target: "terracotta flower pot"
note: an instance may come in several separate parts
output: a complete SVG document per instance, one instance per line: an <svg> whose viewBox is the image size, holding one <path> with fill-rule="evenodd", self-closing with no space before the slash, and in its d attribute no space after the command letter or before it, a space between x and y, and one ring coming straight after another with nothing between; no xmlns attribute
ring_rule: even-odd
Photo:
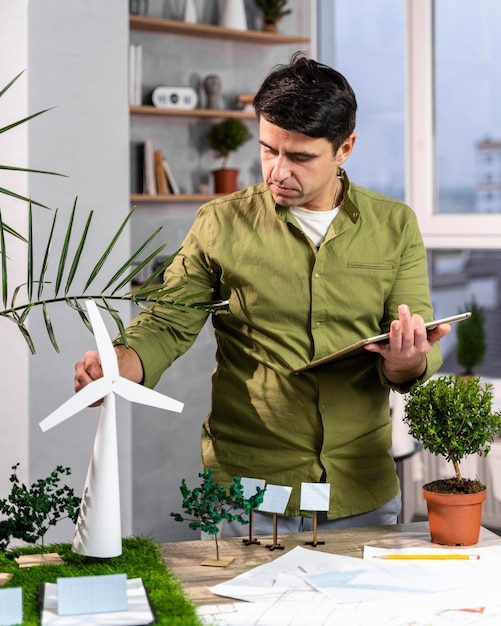
<svg viewBox="0 0 501 626"><path fill-rule="evenodd" d="M278 23L280 20L280 18L263 17L263 21L262 30L264 32L278 33Z"/></svg>
<svg viewBox="0 0 501 626"><path fill-rule="evenodd" d="M444 494L427 491L423 487L423 495L426 501L428 510L428 520L432 542L440 545L459 546L466 546L478 543L481 524L482 506L486 497L487 489L481 492L469 494Z"/></svg>
<svg viewBox="0 0 501 626"><path fill-rule="evenodd" d="M212 171L214 179L214 189L215 193L219 193L228 194L238 190L238 185L239 169L219 169Z"/></svg>

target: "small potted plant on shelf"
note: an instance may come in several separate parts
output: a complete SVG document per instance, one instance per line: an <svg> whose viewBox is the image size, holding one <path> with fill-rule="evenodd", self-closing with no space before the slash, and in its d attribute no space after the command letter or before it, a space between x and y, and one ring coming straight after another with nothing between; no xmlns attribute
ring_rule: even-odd
<svg viewBox="0 0 501 626"><path fill-rule="evenodd" d="M479 481L466 478L461 475L460 461L468 455L475 454L486 456L495 437L501 429L501 412L492 410L493 392L491 383L482 383L479 377L465 377L455 374L438 376L424 384L414 384L408 395L405 408L404 422L409 425L409 433L433 454L441 456L453 465L454 477L447 479L437 479L423 486L423 494L427 504L431 538L433 543L445 545L471 545L478 542L480 530L483 501L486 497L486 486Z"/></svg>
<svg viewBox="0 0 501 626"><path fill-rule="evenodd" d="M256 6L261 10L263 19L263 25L262 30L268 32L277 32L277 23L286 15L290 14L293 10L286 8L287 0L255 0Z"/></svg>
<svg viewBox="0 0 501 626"><path fill-rule="evenodd" d="M238 186L238 181L239 169L226 168L230 154L235 151L253 137L244 123L239 119L230 117L211 126L208 132L207 137L208 142L216 157L223 159L221 167L213 171L214 181L215 193L231 193L237 190Z"/></svg>

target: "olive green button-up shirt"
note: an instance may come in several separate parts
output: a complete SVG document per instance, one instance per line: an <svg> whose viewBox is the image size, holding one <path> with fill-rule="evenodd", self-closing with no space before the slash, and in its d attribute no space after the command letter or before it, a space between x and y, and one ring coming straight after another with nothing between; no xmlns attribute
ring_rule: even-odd
<svg viewBox="0 0 501 626"><path fill-rule="evenodd" d="M320 482L322 475L331 486L329 518L343 517L377 509L397 494L399 486L391 453L391 424L389 414L389 382L383 377L380 357L366 351L295 375L292 370L363 338L387 331L402 302L428 321L434 319L430 302L425 251L414 212L403 204L350 183L345 175L345 200L318 251L286 208L276 205L266 185L259 184L202 205L180 251L165 274L166 286L180 285L180 297L213 290L215 300L229 300L229 312L211 316L217 342L216 368L213 374L212 406L202 430L202 457L205 468L213 468L217 482L230 482L234 476L262 478L268 483L293 487L286 515L298 515L301 482ZM155 308L155 315L143 312L129 325L126 336L144 364L144 384L153 388L166 368L192 345L208 316L198 309ZM442 359L437 345L430 351L423 381L438 369Z"/></svg>

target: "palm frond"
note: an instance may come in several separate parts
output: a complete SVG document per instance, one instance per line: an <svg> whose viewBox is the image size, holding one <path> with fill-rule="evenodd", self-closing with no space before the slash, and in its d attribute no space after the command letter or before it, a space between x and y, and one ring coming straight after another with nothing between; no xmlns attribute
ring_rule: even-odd
<svg viewBox="0 0 501 626"><path fill-rule="evenodd" d="M5 87L0 90L0 97L4 95L7 91L20 77L24 72L24 70L23 70L17 74Z"/></svg>
<svg viewBox="0 0 501 626"><path fill-rule="evenodd" d="M88 329L93 331L82 302L91 297L113 318L123 342L127 344L124 324L113 302L127 300L144 309L157 301L163 307L185 308L192 306L201 306L208 310L218 311L219 304L206 301L207 294L198 294L203 302L196 302L198 296L180 297L178 293L183 287L168 288L155 283L179 251L165 259L139 288L121 295L121 290L132 282L165 249L166 244L155 246L152 252L149 248L162 229L158 227L111 275L104 287L91 294L87 292L103 274L111 254L125 231L135 209L129 212L95 263L81 291L75 287L76 278L84 257L88 257L86 245L90 232L93 212L89 212L80 236L75 234L75 221L77 206L76 197L65 228L61 250L55 263L51 265L51 254L57 230L58 210L54 211L47 240L42 247L44 253L39 267L35 253L39 248L35 241L36 232L33 219L33 207L49 208L39 202L0 186L0 195L28 202L28 222L26 236L6 224L0 210L0 241L1 301L3 305L0 316L14 323L26 341L31 352L35 354L35 345L27 327L28 318L34 309L41 307L47 333L53 347L59 353L59 349L50 312L51 305L63 303L76 312ZM8 236L17 238L27 243L26 278L24 283L13 287L9 282L9 260L6 244ZM61 176L55 172L0 164L0 170ZM50 110L45 109L0 128L0 135L27 122ZM19 72L0 92L0 98L16 82L23 72ZM47 284L53 285L53 292L47 297ZM51 272L55 274L54 280L50 279ZM71 249L75 250L70 262Z"/></svg>
<svg viewBox="0 0 501 626"><path fill-rule="evenodd" d="M27 288L28 300L31 301L33 292L33 223L32 206L31 201L29 205L28 228L28 244L27 273Z"/></svg>
<svg viewBox="0 0 501 626"><path fill-rule="evenodd" d="M55 230L58 213L58 209L56 209L54 213L51 229L46 243L44 256L39 276L38 285L38 291L37 298L39 301L42 297L43 290L46 282L45 277L48 269L52 244L54 237Z"/></svg>
<svg viewBox="0 0 501 626"><path fill-rule="evenodd" d="M5 244L5 234L2 213L0 209L0 236L1 258L2 282L2 302L5 309L7 305L8 291L8 284L7 261L7 254Z"/></svg>
<svg viewBox="0 0 501 626"><path fill-rule="evenodd" d="M56 352L60 351L56 340L55 335L48 308L47 303L43 301L42 305L44 321L45 323L47 332L51 342Z"/></svg>
<svg viewBox="0 0 501 626"><path fill-rule="evenodd" d="M95 265L92 270L85 284L84 289L84 293L88 289L95 279L99 273L114 247L116 243L122 234L134 211L133 208L128 214L113 237L111 241L106 248L104 252Z"/></svg>
<svg viewBox="0 0 501 626"><path fill-rule="evenodd" d="M75 199L68 223L60 257L59 262L58 269L55 282L55 288L54 292L56 297L57 297L61 283L63 279L64 271L70 243L76 208L77 199Z"/></svg>

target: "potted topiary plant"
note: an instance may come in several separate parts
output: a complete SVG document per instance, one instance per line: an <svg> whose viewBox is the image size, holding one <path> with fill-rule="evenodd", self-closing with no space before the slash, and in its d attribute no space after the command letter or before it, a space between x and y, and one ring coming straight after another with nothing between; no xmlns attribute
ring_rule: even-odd
<svg viewBox="0 0 501 626"><path fill-rule="evenodd" d="M287 0L255 0L256 6L262 11L263 23L262 30L268 32L277 32L277 22L286 15L290 14L293 10L285 8L287 4Z"/></svg>
<svg viewBox="0 0 501 626"><path fill-rule="evenodd" d="M231 193L237 190L239 170L235 169L227 168L228 159L230 154L235 151L245 143L252 138L251 133L242 121L236 118L231 117L212 125L207 135L208 142L216 157L223 159L221 168L213 171L215 192L218 193Z"/></svg>
<svg viewBox="0 0 501 626"><path fill-rule="evenodd" d="M478 542L482 511L482 504L486 497L486 486L479 481L465 478L461 475L460 461L468 455L475 454L486 456L495 437L501 429L501 412L492 410L493 392L491 383L482 383L480 377L463 377L454 373L437 377L422 385L417 384L412 387L407 398L403 420L409 427L410 434L432 453L443 457L453 465L455 475L451 478L435 480L423 486L423 494L427 503L429 524L432 542L445 545L471 545ZM469 504L473 507L472 525L469 529Z"/></svg>

